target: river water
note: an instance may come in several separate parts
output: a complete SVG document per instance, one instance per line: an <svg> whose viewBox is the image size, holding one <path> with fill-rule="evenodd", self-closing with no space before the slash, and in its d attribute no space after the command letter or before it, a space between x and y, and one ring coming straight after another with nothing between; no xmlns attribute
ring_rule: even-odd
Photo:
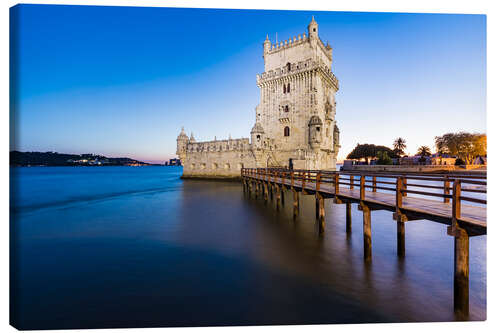
<svg viewBox="0 0 500 333"><path fill-rule="evenodd" d="M352 206L352 234L345 233L345 207L325 200L326 226L324 234L319 235L315 217L313 196L300 196L300 217L293 222L291 193L285 193L285 207L278 213L273 205L243 194L241 183L192 180L181 180L182 167L47 167L11 168L11 321L17 328L30 329L232 325L447 321L456 320L453 310L453 238L447 235L446 226L428 221L414 221L406 224L406 258L397 259L396 226L389 211L372 211L373 262L365 265L363 258L362 213ZM486 320L486 235L470 239L470 320Z"/></svg>

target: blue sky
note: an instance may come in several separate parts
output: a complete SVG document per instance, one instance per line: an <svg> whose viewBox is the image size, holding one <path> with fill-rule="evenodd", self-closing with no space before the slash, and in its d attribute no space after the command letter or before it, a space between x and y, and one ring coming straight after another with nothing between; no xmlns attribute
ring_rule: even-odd
<svg viewBox="0 0 500 333"><path fill-rule="evenodd" d="M182 125L200 141L228 137L248 137L254 122L254 110L259 101L259 90L255 84L256 74L263 71L262 45L267 33L273 41L277 32L279 41L304 32L313 14L318 23L320 37L333 46L333 71L340 81L340 89L337 95L337 121L340 129L341 149L338 158L343 159L359 142L391 146L395 138L401 136L407 140L409 154L414 154L419 146L428 144L434 152L434 136L458 130L486 132L486 15L476 15L368 13L303 11L208 10L202 9L77 6L21 5L11 9L12 98L15 140L11 140L11 149L26 151L55 151L69 153L96 153L108 156L125 156L148 161L161 162L175 155L176 138Z"/></svg>

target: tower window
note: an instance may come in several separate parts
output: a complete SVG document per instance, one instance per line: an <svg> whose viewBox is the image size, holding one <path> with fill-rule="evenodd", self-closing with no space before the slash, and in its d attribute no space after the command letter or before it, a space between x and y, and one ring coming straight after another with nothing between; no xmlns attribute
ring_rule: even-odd
<svg viewBox="0 0 500 333"><path fill-rule="evenodd" d="M283 93L286 93L286 86L284 83L283 88Z"/></svg>
<svg viewBox="0 0 500 333"><path fill-rule="evenodd" d="M290 83L288 83L287 88L287 92L290 93Z"/></svg>
<svg viewBox="0 0 500 333"><path fill-rule="evenodd" d="M286 137L290 136L290 129L287 125L284 129L284 136Z"/></svg>
<svg viewBox="0 0 500 333"><path fill-rule="evenodd" d="M260 141L261 136L259 135L257 135L256 138L257 138L257 142L261 142Z"/></svg>
<svg viewBox="0 0 500 333"><path fill-rule="evenodd" d="M288 63L286 65L288 71L292 70L291 69L291 65L292 64Z"/></svg>
<svg viewBox="0 0 500 333"><path fill-rule="evenodd" d="M289 108L287 104L284 108L284 111L287 112L289 111Z"/></svg>

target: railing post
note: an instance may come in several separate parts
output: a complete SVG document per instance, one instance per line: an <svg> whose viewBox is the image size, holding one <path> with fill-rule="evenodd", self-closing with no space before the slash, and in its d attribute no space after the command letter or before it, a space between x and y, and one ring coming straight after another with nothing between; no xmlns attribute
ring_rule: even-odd
<svg viewBox="0 0 500 333"><path fill-rule="evenodd" d="M372 176L372 192L376 192L377 189L376 188L377 180L376 176Z"/></svg>
<svg viewBox="0 0 500 333"><path fill-rule="evenodd" d="M400 210L402 206L402 191L401 193L402 185L402 177L398 177L397 179L396 186L396 212L399 217L400 213Z"/></svg>
<svg viewBox="0 0 500 333"><path fill-rule="evenodd" d="M350 175L350 188L351 190L354 189L354 176L352 175Z"/></svg>
<svg viewBox="0 0 500 333"><path fill-rule="evenodd" d="M461 218L461 202L460 198L461 194L461 183L460 179L455 179L453 185L452 209L452 217L455 222L456 222L456 220Z"/></svg>
<svg viewBox="0 0 500 333"><path fill-rule="evenodd" d="M404 190L407 190L407 178L405 177L403 177L403 181L402 186ZM407 196L407 192L402 192L402 196L405 197Z"/></svg>
<svg viewBox="0 0 500 333"><path fill-rule="evenodd" d="M339 192L339 173L336 173L335 176L335 194L337 195Z"/></svg>
<svg viewBox="0 0 500 333"><path fill-rule="evenodd" d="M320 190L321 176L321 172L318 172L316 176L316 191L318 192Z"/></svg>
<svg viewBox="0 0 500 333"><path fill-rule="evenodd" d="M294 171L293 170L291 171L290 172L291 186L293 189L294 185Z"/></svg>
<svg viewBox="0 0 500 333"><path fill-rule="evenodd" d="M444 176L445 180L444 181L444 196L449 195L450 191L449 189L450 185L449 179L448 176ZM445 203L449 203L449 198L445 197L443 199L444 204Z"/></svg>
<svg viewBox="0 0 500 333"><path fill-rule="evenodd" d="M302 172L302 191L304 191L305 187L305 172Z"/></svg>
<svg viewBox="0 0 500 333"><path fill-rule="evenodd" d="M364 200L365 198L365 177L366 176L362 175L360 177L360 200Z"/></svg>

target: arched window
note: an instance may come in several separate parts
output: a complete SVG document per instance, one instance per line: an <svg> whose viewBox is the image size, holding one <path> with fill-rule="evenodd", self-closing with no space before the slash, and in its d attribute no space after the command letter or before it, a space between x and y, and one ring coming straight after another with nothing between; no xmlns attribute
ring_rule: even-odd
<svg viewBox="0 0 500 333"><path fill-rule="evenodd" d="M287 88L287 92L290 93L290 83L288 83Z"/></svg>
<svg viewBox="0 0 500 333"><path fill-rule="evenodd" d="M292 70L291 69L291 65L292 64L288 63L286 65L288 71Z"/></svg>
<svg viewBox="0 0 500 333"><path fill-rule="evenodd" d="M284 111L287 112L289 111L289 108L287 104L284 108Z"/></svg>
<svg viewBox="0 0 500 333"><path fill-rule="evenodd" d="M283 93L286 93L286 86L284 83L283 88Z"/></svg>
<svg viewBox="0 0 500 333"><path fill-rule="evenodd" d="M290 129L287 125L284 129L284 136L286 137L290 136Z"/></svg>

